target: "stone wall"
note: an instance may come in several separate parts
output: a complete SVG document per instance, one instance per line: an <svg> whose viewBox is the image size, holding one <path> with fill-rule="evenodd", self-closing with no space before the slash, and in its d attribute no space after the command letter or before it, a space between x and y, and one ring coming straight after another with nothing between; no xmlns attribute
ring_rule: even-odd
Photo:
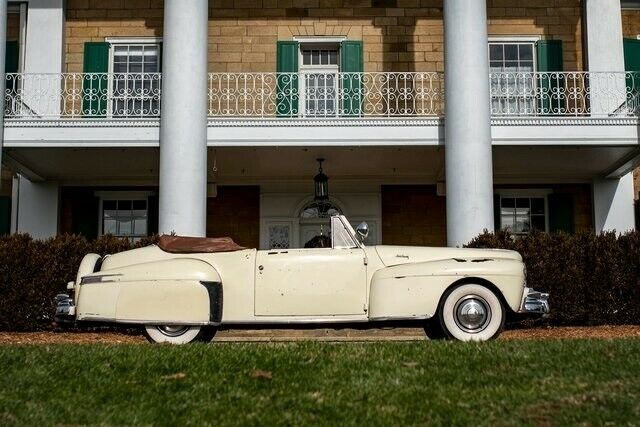
<svg viewBox="0 0 640 427"><path fill-rule="evenodd" d="M217 72L275 71L276 40L290 40L295 36L343 36L364 42L365 71L443 71L443 37L442 0L217 0L211 3L209 33L209 70ZM82 72L83 46L86 41L103 41L105 37L121 36L125 37L162 36L163 4L162 0L68 0L66 16L66 67L69 72ZM519 0L488 0L488 31L491 36L541 36L548 39L561 39L564 43L564 70L582 70L581 11L580 0L528 0L525 5Z"/></svg>
<svg viewBox="0 0 640 427"><path fill-rule="evenodd" d="M622 10L622 16L623 36L629 38L636 38L640 33L640 10Z"/></svg>

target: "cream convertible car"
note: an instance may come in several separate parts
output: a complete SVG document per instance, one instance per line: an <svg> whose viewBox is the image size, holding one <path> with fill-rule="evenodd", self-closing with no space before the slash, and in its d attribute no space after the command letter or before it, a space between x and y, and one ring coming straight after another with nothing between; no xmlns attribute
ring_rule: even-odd
<svg viewBox="0 0 640 427"><path fill-rule="evenodd" d="M547 295L526 288L524 263L518 252L501 250L384 246L367 247L359 241L366 238L368 227L363 222L356 233L344 216L332 216L331 221L331 247L310 249L258 250L239 247L230 239L211 239L162 236L159 244L104 257L94 254L86 255L80 265L76 281L68 284L74 295L59 295L56 319L61 320L111 322L142 325L150 341L181 344L211 338L218 326L257 324L264 325L349 323L406 320L422 321L429 335L464 340L486 340L496 337L503 327L507 313L548 313Z"/></svg>

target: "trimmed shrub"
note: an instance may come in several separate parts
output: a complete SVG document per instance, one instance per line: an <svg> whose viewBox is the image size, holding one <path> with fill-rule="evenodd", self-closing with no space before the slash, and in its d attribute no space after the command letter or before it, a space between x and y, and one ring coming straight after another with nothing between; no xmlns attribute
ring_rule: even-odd
<svg viewBox="0 0 640 427"><path fill-rule="evenodd" d="M550 293L551 315L547 320L548 324L561 325L640 324L640 232L632 232L618 236L614 232L597 235L586 232L570 235L563 233L548 234L535 232L525 237L515 239L508 233L501 231L494 234L486 233L475 238L467 247L512 249L521 253L527 268L527 282L530 287ZM80 236L63 235L45 240L35 240L24 233L0 237L0 330L25 331L51 329L55 309L54 296L59 293L65 293L65 283L74 280L81 259L88 253L110 254L157 242L156 236L135 243L107 235L91 242Z"/></svg>
<svg viewBox="0 0 640 427"><path fill-rule="evenodd" d="M522 255L527 269L527 284L534 289L550 293L551 314L547 320L551 325L562 325L640 324L640 231L618 235L614 232L609 232L598 235L588 232L582 232L572 235L564 233L549 233L534 232L524 237L514 239L508 232L500 231L494 234L490 233L482 234L469 243L468 247L481 248L499 248L516 250Z"/></svg>
<svg viewBox="0 0 640 427"><path fill-rule="evenodd" d="M35 240L23 233L0 237L0 330L25 331L51 329L55 308L54 296L59 293L66 293L66 283L74 280L81 260L88 253L109 254L147 245L155 241L155 236L134 243L126 239L121 239L110 236L104 236L89 243L84 237L73 235L63 235L45 240Z"/></svg>

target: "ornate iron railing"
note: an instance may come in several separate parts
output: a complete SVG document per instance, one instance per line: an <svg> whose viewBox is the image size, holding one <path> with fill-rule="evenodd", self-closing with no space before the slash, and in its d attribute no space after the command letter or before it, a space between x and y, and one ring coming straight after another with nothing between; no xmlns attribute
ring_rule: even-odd
<svg viewBox="0 0 640 427"><path fill-rule="evenodd" d="M625 72L501 72L490 74L490 86L491 112L493 116L523 116L527 117L550 116L576 117L580 116L601 117L624 116L639 116L640 73Z"/></svg>
<svg viewBox="0 0 640 427"><path fill-rule="evenodd" d="M211 73L208 77L208 115L213 118L297 118L440 117L444 115L444 74L435 72L374 72L370 73ZM64 73L60 74L6 74L5 115L11 119L151 118L160 116L162 75L158 73ZM498 117L578 116L601 117L640 115L640 73L554 72L550 73L502 72L489 74L491 115Z"/></svg>

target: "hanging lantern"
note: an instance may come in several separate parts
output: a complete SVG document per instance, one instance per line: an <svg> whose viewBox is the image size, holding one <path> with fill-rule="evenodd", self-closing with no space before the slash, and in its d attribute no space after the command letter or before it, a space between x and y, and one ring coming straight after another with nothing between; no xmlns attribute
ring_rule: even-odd
<svg viewBox="0 0 640 427"><path fill-rule="evenodd" d="M318 173L314 178L315 195L314 200L317 201L324 201L328 200L329 196L328 189L328 177L323 173L322 164L325 159L319 157L317 160L319 164L319 169Z"/></svg>

